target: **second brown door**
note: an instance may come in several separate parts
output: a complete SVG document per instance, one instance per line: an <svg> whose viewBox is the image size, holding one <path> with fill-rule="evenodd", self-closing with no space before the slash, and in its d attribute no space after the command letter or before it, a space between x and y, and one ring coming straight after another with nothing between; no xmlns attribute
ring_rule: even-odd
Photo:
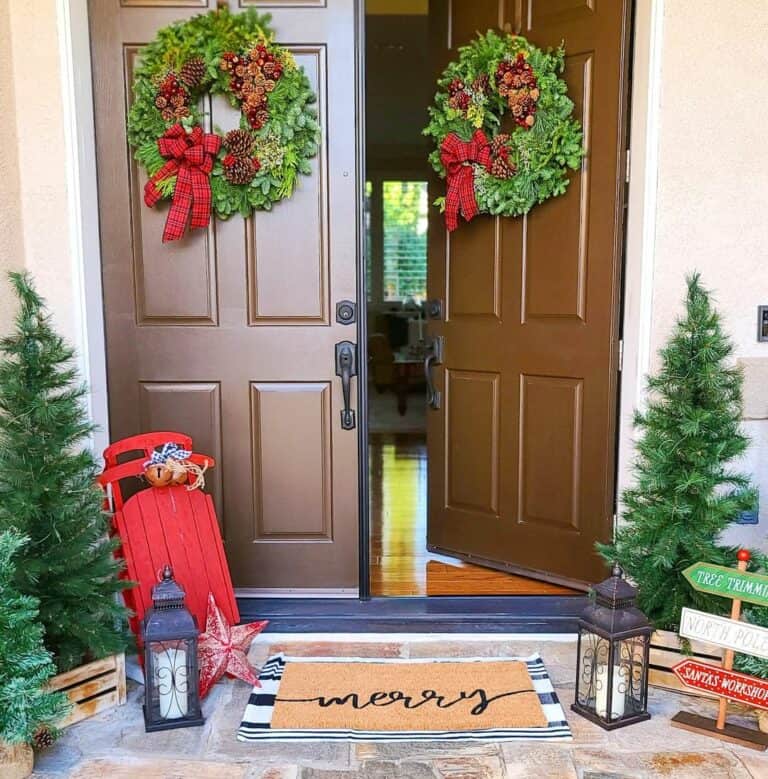
<svg viewBox="0 0 768 779"><path fill-rule="evenodd" d="M444 61L479 30L500 27L517 30L539 46L556 46L564 40L567 54L565 76L583 128L587 153L580 173L574 175L566 195L536 206L525 219L479 217L448 235L438 214L430 223L429 296L444 299L444 321L432 323L430 334L444 336L444 359L435 376L442 393L441 409L429 411L429 504L428 543L431 549L485 564L559 582L582 585L602 578L605 569L593 546L610 538L614 501L614 453L619 341L618 323L624 187L628 14L627 3L550 0L487 1L476 3L444 3L442 17L433 21L441 38L436 59ZM435 182L435 196L444 189L444 182Z"/></svg>

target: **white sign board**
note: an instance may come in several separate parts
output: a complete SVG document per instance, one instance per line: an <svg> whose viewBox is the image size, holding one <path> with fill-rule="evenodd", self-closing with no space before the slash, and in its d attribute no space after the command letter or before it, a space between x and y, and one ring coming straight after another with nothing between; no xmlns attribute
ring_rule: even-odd
<svg viewBox="0 0 768 779"><path fill-rule="evenodd" d="M686 638L704 641L742 653L768 659L768 629L742 622L684 607L682 611L680 629L680 635Z"/></svg>

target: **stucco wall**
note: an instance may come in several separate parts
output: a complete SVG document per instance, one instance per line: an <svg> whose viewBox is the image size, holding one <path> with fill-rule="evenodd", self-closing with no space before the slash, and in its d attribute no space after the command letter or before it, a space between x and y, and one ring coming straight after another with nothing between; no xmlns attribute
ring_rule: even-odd
<svg viewBox="0 0 768 779"><path fill-rule="evenodd" d="M4 280L6 271L22 267L24 254L19 178L16 121L16 103L11 36L11 12L7 3L0 2L0 116L5 118L0 123L0 333L5 332L11 320L13 303L9 288Z"/></svg>
<svg viewBox="0 0 768 779"><path fill-rule="evenodd" d="M5 14L11 46L1 46L0 83L10 80L9 98L16 110L3 111L3 116L15 117L15 142L8 147L15 148L15 186L10 193L2 193L3 201L12 198L7 205L16 225L1 238L13 242L6 253L11 257L0 260L2 264L21 263L33 273L40 291L48 300L61 333L74 341L78 336L75 319L78 304L74 297L72 266L69 245L66 163L59 22L56 0L6 0L0 3L0 19ZM3 278L0 282L0 301L8 308L7 285ZM5 171L0 171L3 177L1 190L6 188ZM10 132L2 122L0 132Z"/></svg>
<svg viewBox="0 0 768 779"><path fill-rule="evenodd" d="M654 353L666 338L681 307L685 274L697 268L713 292L725 325L735 341L737 356L744 359L745 389L751 419L744 424L754 443L744 465L752 472L761 492L760 526L739 528L732 537L765 545L768 504L768 345L756 341L756 306L768 303L768 149L765 136L768 125L768 4L762 0L740 0L725 6L717 0L664 0L656 230L652 312L651 347Z"/></svg>

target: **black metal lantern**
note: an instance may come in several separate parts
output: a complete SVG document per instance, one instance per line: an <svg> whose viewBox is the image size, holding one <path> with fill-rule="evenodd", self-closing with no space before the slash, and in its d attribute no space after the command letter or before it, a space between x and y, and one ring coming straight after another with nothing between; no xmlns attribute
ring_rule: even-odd
<svg viewBox="0 0 768 779"><path fill-rule="evenodd" d="M147 732L200 725L204 723L200 706L197 651L198 631L195 618L184 606L185 593L174 580L171 568L165 565L161 581L152 590L153 607L147 611L143 622L145 689L144 718Z"/></svg>
<svg viewBox="0 0 768 779"><path fill-rule="evenodd" d="M650 719L647 706L649 649L652 628L646 617L635 605L637 590L623 579L623 570L614 564L611 577L593 588L594 600L580 617L577 656L576 694L572 710L608 730Z"/></svg>

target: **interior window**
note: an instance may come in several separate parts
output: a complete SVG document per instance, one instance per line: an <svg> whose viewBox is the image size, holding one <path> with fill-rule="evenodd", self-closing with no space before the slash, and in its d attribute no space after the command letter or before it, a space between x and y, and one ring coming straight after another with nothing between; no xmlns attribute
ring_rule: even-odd
<svg viewBox="0 0 768 779"><path fill-rule="evenodd" d="M369 301L376 303L395 303L412 300L420 304L426 297L428 204L427 206L427 181L384 180L375 182L368 181L366 185L366 248Z"/></svg>

